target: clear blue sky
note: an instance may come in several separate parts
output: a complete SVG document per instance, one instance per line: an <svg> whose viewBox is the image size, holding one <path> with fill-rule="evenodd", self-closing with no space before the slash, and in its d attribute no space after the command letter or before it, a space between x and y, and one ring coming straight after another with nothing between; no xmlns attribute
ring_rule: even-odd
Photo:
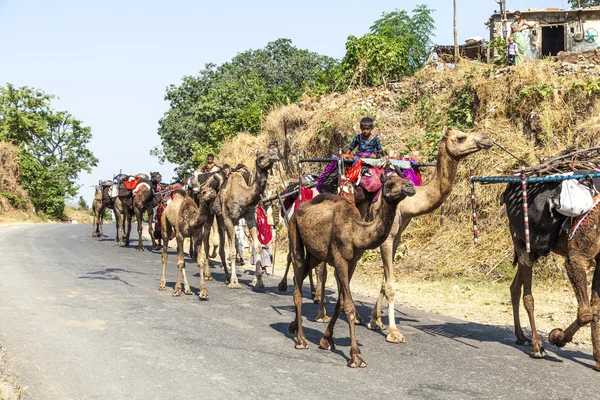
<svg viewBox="0 0 600 400"><path fill-rule="evenodd" d="M101 179L109 179L121 169L127 173L161 171L164 179L170 180L173 169L172 165L159 165L157 159L149 155L149 150L160 142L157 133L158 121L169 106L163 99L168 84L178 84L184 75L194 75L208 62L221 63L230 59L239 52L252 48L256 49L277 38L290 38L296 46L337 58L343 57L347 35L363 35L383 11L391 11L397 8L411 10L415 5L424 3L435 9L436 35L433 41L440 44L452 44L452 0L382 0L346 1L306 0L298 2L275 0L264 1L124 0L91 1L87 0L0 0L0 85L10 82L15 85L35 87L60 97L53 104L56 109L68 111L91 127L94 137L89 147L101 161L91 174L81 174L79 181L84 187L79 191L90 203L94 190L88 187ZM489 33L484 23L499 5L493 0L457 0L459 39L461 43L470 36L488 37ZM532 7L568 7L567 0L507 0L509 9Z"/></svg>

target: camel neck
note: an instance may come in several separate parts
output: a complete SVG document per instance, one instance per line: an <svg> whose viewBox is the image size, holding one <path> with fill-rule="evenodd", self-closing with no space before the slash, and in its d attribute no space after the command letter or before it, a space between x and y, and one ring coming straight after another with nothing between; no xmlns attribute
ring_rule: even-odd
<svg viewBox="0 0 600 400"><path fill-rule="evenodd" d="M267 184L267 175L268 171L260 167L257 162L256 167L256 176L252 186L252 195L249 203L256 205L260 201L263 194L266 188Z"/></svg>
<svg viewBox="0 0 600 400"><path fill-rule="evenodd" d="M448 154L446 147L446 138L440 144L438 153L436 170L432 179L425 186L416 187L416 194L404 200L401 205L401 210L403 218L410 218L421 215L431 213L443 203L451 191L456 177L458 163L457 159Z"/></svg>
<svg viewBox="0 0 600 400"><path fill-rule="evenodd" d="M356 241L355 246L361 249L372 249L376 248L382 244L390 233L393 223L398 205L398 203L390 203L382 197L381 204L377 211L377 214L373 220L369 222L361 222L359 226L363 228L362 232L354 236Z"/></svg>

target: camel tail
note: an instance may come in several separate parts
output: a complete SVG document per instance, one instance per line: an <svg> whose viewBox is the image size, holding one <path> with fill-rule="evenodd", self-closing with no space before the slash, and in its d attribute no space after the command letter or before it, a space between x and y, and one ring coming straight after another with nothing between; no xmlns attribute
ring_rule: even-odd
<svg viewBox="0 0 600 400"><path fill-rule="evenodd" d="M289 241L290 253L292 257L292 261L296 260L299 266L301 266L305 257L305 251L304 246L296 218L296 215L293 215L289 222L288 229L289 227Z"/></svg>

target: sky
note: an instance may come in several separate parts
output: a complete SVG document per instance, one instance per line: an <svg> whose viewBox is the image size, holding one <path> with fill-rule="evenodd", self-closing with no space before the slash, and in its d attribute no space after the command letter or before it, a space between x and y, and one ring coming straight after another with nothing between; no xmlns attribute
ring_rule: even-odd
<svg viewBox="0 0 600 400"><path fill-rule="evenodd" d="M100 1L78 0L0 0L0 84L35 87L59 97L52 102L54 109L67 111L92 128L93 138L88 146L100 160L91 174L83 173L79 175L80 193L91 204L94 189L88 186L112 177L121 170L125 173L160 171L164 181L171 181L174 166L167 163L160 165L157 158L150 155L149 151L161 142L157 133L159 120L169 108L164 98L167 85L180 83L183 76L197 74L208 62L221 64L244 50L263 48L268 42L281 38L290 38L295 46L336 58L344 57L347 35L359 36L368 32L369 28L382 12L397 9L412 10L416 4L426 4L436 10L433 15L436 26L433 42L437 44L453 44L452 0L335 0L305 0L298 2L275 0L238 1L170 0L108 0ZM484 23L499 6L495 0L457 0L459 43L474 35L488 39L490 33ZM507 0L507 9L559 7L568 8L567 0Z"/></svg>

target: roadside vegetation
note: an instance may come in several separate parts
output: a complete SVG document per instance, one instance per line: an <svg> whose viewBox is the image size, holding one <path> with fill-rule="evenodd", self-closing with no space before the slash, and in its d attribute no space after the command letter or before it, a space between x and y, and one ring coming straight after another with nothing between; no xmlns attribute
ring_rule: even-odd
<svg viewBox="0 0 600 400"><path fill-rule="evenodd" d="M66 220L65 203L68 198L77 195L76 177L82 171L91 172L91 168L97 165L98 160L87 147L92 136L91 128L86 126L67 111L57 111L52 108L51 102L54 96L37 89L26 87L16 87L10 84L0 87L0 186L0 199L1 211L17 210L29 216L34 212L41 219Z"/></svg>

